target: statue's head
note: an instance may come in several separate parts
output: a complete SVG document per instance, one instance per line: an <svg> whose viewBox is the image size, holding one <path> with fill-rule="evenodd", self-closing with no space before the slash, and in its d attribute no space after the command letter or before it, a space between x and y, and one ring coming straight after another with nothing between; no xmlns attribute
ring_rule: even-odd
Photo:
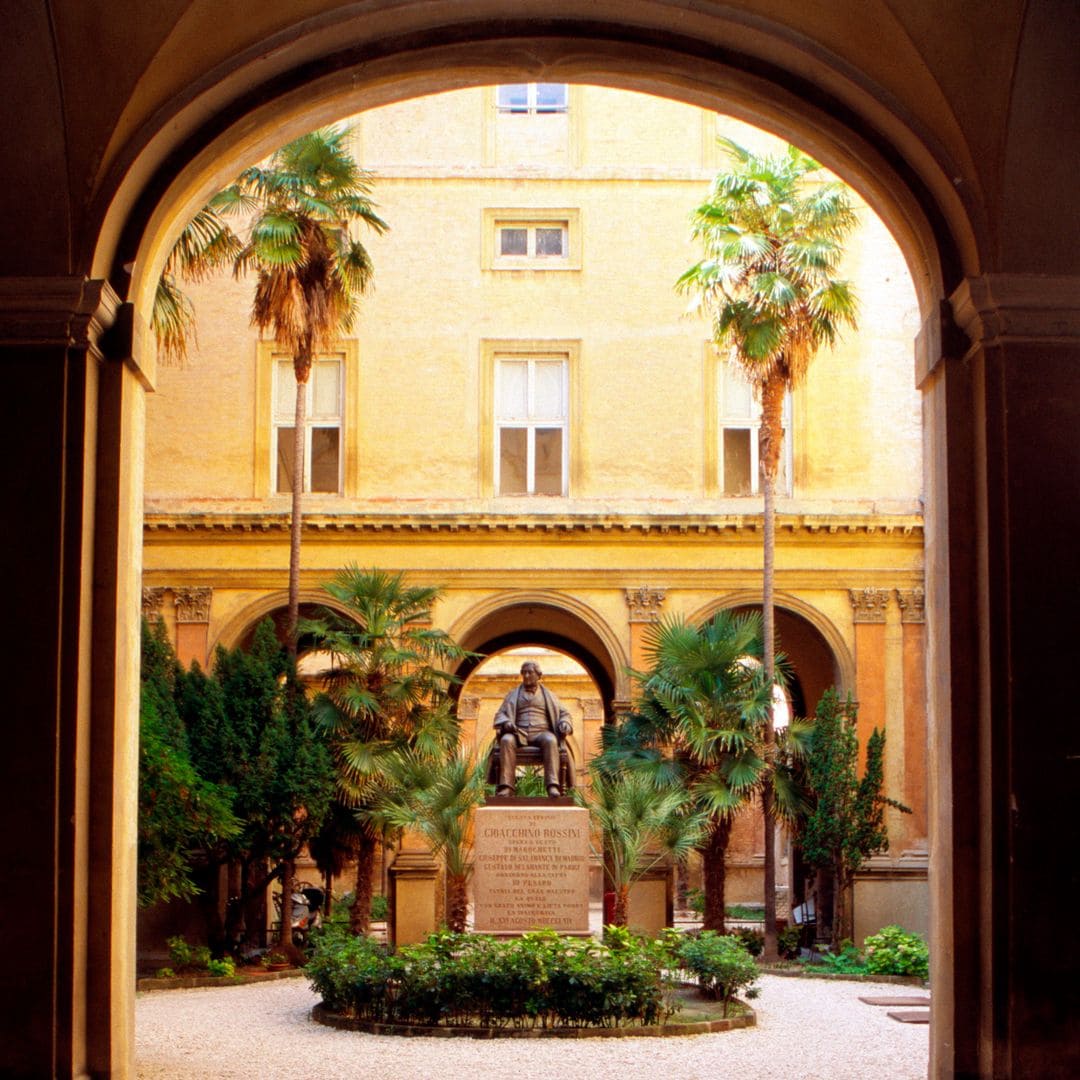
<svg viewBox="0 0 1080 1080"><path fill-rule="evenodd" d="M542 672L539 664L534 661L530 660L525 662L521 665L520 672L523 682L527 686L534 686L538 683L542 676Z"/></svg>

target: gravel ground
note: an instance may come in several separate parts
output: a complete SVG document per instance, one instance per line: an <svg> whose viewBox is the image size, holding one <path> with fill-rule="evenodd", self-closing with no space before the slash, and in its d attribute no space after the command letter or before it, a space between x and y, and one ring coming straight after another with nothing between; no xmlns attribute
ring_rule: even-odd
<svg viewBox="0 0 1080 1080"><path fill-rule="evenodd" d="M762 976L757 1002L758 1027L717 1034L653 1039L494 1040L382 1037L330 1029L312 1022L308 1014L317 1000L303 978L254 985L145 993L137 996L136 1075L144 1080L187 1077L246 1078L422 1080L463 1076L471 1080L495 1080L548 1075L570 1080L611 1076L624 1080L700 1080L735 1077L757 1080L920 1080L927 1076L928 1026L902 1024L886 1017L886 1009L858 1002L859 995L907 993L909 988L870 983Z"/></svg>

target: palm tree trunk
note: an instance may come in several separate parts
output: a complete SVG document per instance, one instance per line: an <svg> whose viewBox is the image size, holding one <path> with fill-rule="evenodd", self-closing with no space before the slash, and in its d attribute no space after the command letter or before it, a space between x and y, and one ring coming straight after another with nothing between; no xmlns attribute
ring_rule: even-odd
<svg viewBox="0 0 1080 1080"><path fill-rule="evenodd" d="M371 879L376 843L372 836L362 833L359 838L357 846L357 861L354 899L350 914L350 929L352 933L359 935L369 934L372 893Z"/></svg>
<svg viewBox="0 0 1080 1080"><path fill-rule="evenodd" d="M783 437L782 420L783 398L787 383L778 375L767 379L762 388L762 419L760 431L760 451L763 497L763 632L764 666L767 684L770 688L775 681L775 479L777 474ZM766 767L761 795L764 824L764 944L763 959L768 962L778 960L776 933L776 868L774 794L772 772L775 755L775 737L773 700L770 692L765 718L765 745Z"/></svg>
<svg viewBox="0 0 1080 1080"><path fill-rule="evenodd" d="M288 613L287 646L290 658L296 659L298 642L300 554L302 533L302 499L304 487L305 467L306 385L310 370L310 352L308 362L304 365L298 360L293 364L296 378L296 396L294 420L294 444L288 587Z"/></svg>
<svg viewBox="0 0 1080 1080"><path fill-rule="evenodd" d="M466 874L452 874L448 872L446 893L447 907L447 925L450 931L457 933L465 933L468 908L467 886L468 878Z"/></svg>
<svg viewBox="0 0 1080 1080"><path fill-rule="evenodd" d="M725 929L726 850L730 839L731 821L726 818L717 821L702 852L705 905L703 917L703 929L723 934Z"/></svg>
<svg viewBox="0 0 1080 1080"><path fill-rule="evenodd" d="M613 925L620 927L626 927L628 924L629 906L629 894L630 888L629 884L624 883L617 886L615 891L616 896L613 914Z"/></svg>
<svg viewBox="0 0 1080 1080"><path fill-rule="evenodd" d="M282 895L280 928L279 926L278 942L281 946L288 947L292 946L292 894L294 890L295 866L293 860L285 859L282 864L281 883Z"/></svg>

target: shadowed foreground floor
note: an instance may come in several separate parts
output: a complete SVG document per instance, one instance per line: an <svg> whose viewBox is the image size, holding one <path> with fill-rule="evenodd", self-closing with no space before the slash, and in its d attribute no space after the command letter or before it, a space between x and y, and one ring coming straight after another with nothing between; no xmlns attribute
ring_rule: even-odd
<svg viewBox="0 0 1080 1080"><path fill-rule="evenodd" d="M248 986L141 993L137 1001L137 1076L145 1080L188 1077L269 1078L415 1080L463 1076L470 1080L502 1080L550 1076L570 1080L612 1076L619 1080L709 1080L740 1076L763 1080L921 1080L927 1073L928 1027L900 1024L887 1017L886 1010L859 1002L859 995L896 992L896 987L852 981L810 980L762 976L760 997L753 1003L758 1016L758 1027L728 1033L680 1038L487 1041L464 1039L382 1037L334 1030L313 1023L308 1016L317 999L302 978Z"/></svg>

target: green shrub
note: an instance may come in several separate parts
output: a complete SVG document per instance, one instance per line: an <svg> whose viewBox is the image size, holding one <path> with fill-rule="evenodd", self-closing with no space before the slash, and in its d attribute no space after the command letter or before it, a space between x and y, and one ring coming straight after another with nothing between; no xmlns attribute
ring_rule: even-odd
<svg viewBox="0 0 1080 1080"><path fill-rule="evenodd" d="M759 974L752 955L736 936L718 934L713 931L703 931L696 936L687 936L680 949L680 960L683 967L695 977L703 994L724 1002L726 1015L728 1005L742 987L750 987Z"/></svg>
<svg viewBox="0 0 1080 1080"><path fill-rule="evenodd" d="M910 975L925 979L929 977L929 948L920 936L906 931L895 924L883 928L876 934L866 938L864 945L867 969L874 974Z"/></svg>
<svg viewBox="0 0 1080 1080"><path fill-rule="evenodd" d="M733 934L752 957L759 957L764 952L764 935L762 931L746 927L736 929Z"/></svg>
<svg viewBox="0 0 1080 1080"><path fill-rule="evenodd" d="M856 948L850 939L845 939L841 944L841 951L835 954L829 953L822 954L816 963L830 972L838 974L866 974L868 969L863 959L862 953Z"/></svg>
<svg viewBox="0 0 1080 1080"><path fill-rule="evenodd" d="M195 946L189 945L182 936L173 936L166 940L169 951L171 967L178 972L187 971L206 971L211 960L211 953L208 947L203 945Z"/></svg>
<svg viewBox="0 0 1080 1080"><path fill-rule="evenodd" d="M793 925L778 931L777 936L777 946L779 954L783 959L796 959L800 952L801 932L799 926Z"/></svg>
<svg viewBox="0 0 1080 1080"><path fill-rule="evenodd" d="M170 967L165 966L159 969L155 972L155 977L163 979L168 978L175 978L175 971Z"/></svg>
<svg viewBox="0 0 1080 1080"><path fill-rule="evenodd" d="M210 976L225 977L230 977L235 975L235 964L232 958L227 957L220 959L210 959L207 964L207 970Z"/></svg>
<svg viewBox="0 0 1080 1080"><path fill-rule="evenodd" d="M371 899L370 915L371 921L386 921L389 909L388 898L383 894L374 894Z"/></svg>
<svg viewBox="0 0 1080 1080"><path fill-rule="evenodd" d="M312 985L331 1009L378 1021L453 1026L578 1027L657 1023L674 1010L666 996L671 984L664 974L665 946L618 931L606 944L563 938L552 931L541 931L503 942L483 935L437 934L393 954L369 940L335 932L320 934L307 969Z"/></svg>

